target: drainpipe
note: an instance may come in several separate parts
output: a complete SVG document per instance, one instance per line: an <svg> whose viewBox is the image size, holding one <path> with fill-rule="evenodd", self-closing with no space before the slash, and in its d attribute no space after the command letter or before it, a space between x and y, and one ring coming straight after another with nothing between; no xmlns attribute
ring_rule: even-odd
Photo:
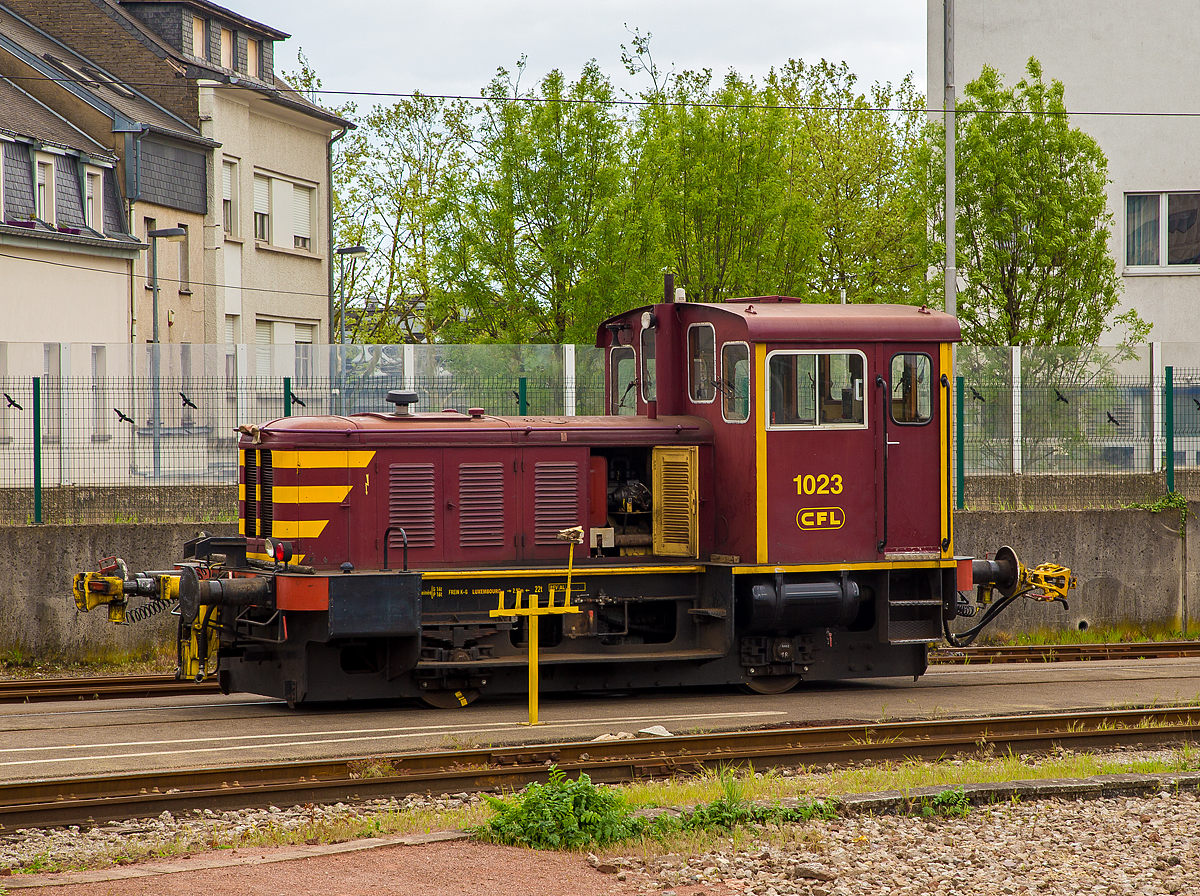
<svg viewBox="0 0 1200 896"><path fill-rule="evenodd" d="M334 276L332 262L334 251L333 216L333 205L332 201L334 188L332 174L333 144L342 138L348 130L343 127L327 141L327 239L328 245L327 262L328 284L328 336L327 343L332 345L335 341L333 331L334 305Z"/></svg>

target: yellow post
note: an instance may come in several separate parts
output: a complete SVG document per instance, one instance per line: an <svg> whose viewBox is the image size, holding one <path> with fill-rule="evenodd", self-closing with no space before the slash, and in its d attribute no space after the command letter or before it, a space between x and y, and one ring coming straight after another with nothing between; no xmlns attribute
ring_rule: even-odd
<svg viewBox="0 0 1200 896"><path fill-rule="evenodd" d="M555 606L552 586L549 590L547 607L541 608L537 594L529 591L524 607L522 607L522 596L526 594L522 589L514 589L515 605L510 609L505 606L505 594L503 590L498 591L498 606L488 614L492 617L513 617L524 616L527 620L529 711L529 725L538 725L538 703L539 681L538 659L539 649L539 620L541 615L574 613L581 612L579 608L571 605L571 580L573 569L573 546L583 541L583 531L580 526L558 532L558 539L571 541L566 592L562 606Z"/></svg>
<svg viewBox="0 0 1200 896"><path fill-rule="evenodd" d="M528 662L529 714L528 724L532 726L538 724L539 677L538 662L539 621L540 615L532 612L527 618L528 622L528 648L529 658ZM531 600L535 600L537 596L531 596Z"/></svg>

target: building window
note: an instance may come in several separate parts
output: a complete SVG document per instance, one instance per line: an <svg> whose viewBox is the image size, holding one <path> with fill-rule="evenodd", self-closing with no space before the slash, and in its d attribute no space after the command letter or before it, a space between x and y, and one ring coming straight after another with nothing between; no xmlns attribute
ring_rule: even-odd
<svg viewBox="0 0 1200 896"><path fill-rule="evenodd" d="M866 425L864 394L865 356L859 352L774 352L768 357L767 388L768 428L844 426L862 427Z"/></svg>
<svg viewBox="0 0 1200 896"><path fill-rule="evenodd" d="M1149 194L1127 194L1126 199L1126 265L1133 267L1152 267L1200 265L1200 193L1153 193Z"/></svg>
<svg viewBox="0 0 1200 896"><path fill-rule="evenodd" d="M207 59L208 54L207 49L207 24L205 19L195 15L192 20L192 56L202 59Z"/></svg>
<svg viewBox="0 0 1200 896"><path fill-rule="evenodd" d="M184 224L177 225L185 231L184 239L178 243L179 249L179 292L184 293L191 293L190 276L190 253L188 227Z"/></svg>
<svg viewBox="0 0 1200 896"><path fill-rule="evenodd" d="M255 326L256 358L256 374L260 377L270 376L272 372L272 366L273 322L268 320L256 320Z"/></svg>
<svg viewBox="0 0 1200 896"><path fill-rule="evenodd" d="M223 198L222 202L223 220L223 227L226 234L237 235L237 211L236 194L237 176L235 163L228 161L224 161L222 166L223 178Z"/></svg>
<svg viewBox="0 0 1200 896"><path fill-rule="evenodd" d="M270 179L260 175L254 175L254 239L266 242L270 242Z"/></svg>
<svg viewBox="0 0 1200 896"><path fill-rule="evenodd" d="M313 346L314 341L315 325L309 324L295 324L295 379L297 387L310 385L313 372L314 351Z"/></svg>
<svg viewBox="0 0 1200 896"><path fill-rule="evenodd" d="M221 65L224 69L234 69L234 37L233 33L230 29L222 28L220 32L220 43Z"/></svg>
<svg viewBox="0 0 1200 896"><path fill-rule="evenodd" d="M54 173L52 164L45 162L37 162L36 203L36 217L40 220L53 226L53 213L54 209L53 196Z"/></svg>
<svg viewBox="0 0 1200 896"><path fill-rule="evenodd" d="M97 231L101 230L101 217L98 213L102 206L102 184L101 175L88 173L86 177L85 200L85 222L88 227Z"/></svg>
<svg viewBox="0 0 1200 896"><path fill-rule="evenodd" d="M311 211L313 192L311 188L293 185L293 243L295 249L311 250Z"/></svg>
<svg viewBox="0 0 1200 896"><path fill-rule="evenodd" d="M247 41L247 54L246 73L252 77L257 78L261 77L260 68L260 45L258 40L251 39Z"/></svg>

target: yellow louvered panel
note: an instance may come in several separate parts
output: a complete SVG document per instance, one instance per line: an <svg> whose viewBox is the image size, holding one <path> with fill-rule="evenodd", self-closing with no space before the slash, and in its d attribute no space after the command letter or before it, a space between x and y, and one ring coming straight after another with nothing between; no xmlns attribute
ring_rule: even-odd
<svg viewBox="0 0 1200 896"><path fill-rule="evenodd" d="M654 554L662 556L696 557L698 552L698 523L697 468L698 450L695 446L684 448L655 448L653 454L653 518L654 522L653 545Z"/></svg>

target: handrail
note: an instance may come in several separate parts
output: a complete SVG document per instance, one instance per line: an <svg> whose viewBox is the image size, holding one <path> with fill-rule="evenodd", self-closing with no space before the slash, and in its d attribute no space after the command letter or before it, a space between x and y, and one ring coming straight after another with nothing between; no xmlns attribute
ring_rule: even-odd
<svg viewBox="0 0 1200 896"><path fill-rule="evenodd" d="M383 564L382 571L389 571L388 553L390 534L394 531L398 531L402 535L403 541L403 571L408 572L408 543L406 531L402 527L396 526L389 526L385 531L383 550Z"/></svg>
<svg viewBox="0 0 1200 896"><path fill-rule="evenodd" d="M881 417L883 440L883 536L877 543L877 552L882 553L887 545L888 533L888 438L887 422L889 413L889 391L887 383L881 374L877 374L875 382L876 386L883 389L882 396L883 400Z"/></svg>
<svg viewBox="0 0 1200 896"><path fill-rule="evenodd" d="M944 409L947 451L945 472L947 489L946 496L946 537L941 540L941 548L943 552L949 550L951 544L953 528L953 510L952 461L954 446L952 430L952 425L950 381L946 373L942 373L940 381L941 385L945 391L945 398Z"/></svg>

